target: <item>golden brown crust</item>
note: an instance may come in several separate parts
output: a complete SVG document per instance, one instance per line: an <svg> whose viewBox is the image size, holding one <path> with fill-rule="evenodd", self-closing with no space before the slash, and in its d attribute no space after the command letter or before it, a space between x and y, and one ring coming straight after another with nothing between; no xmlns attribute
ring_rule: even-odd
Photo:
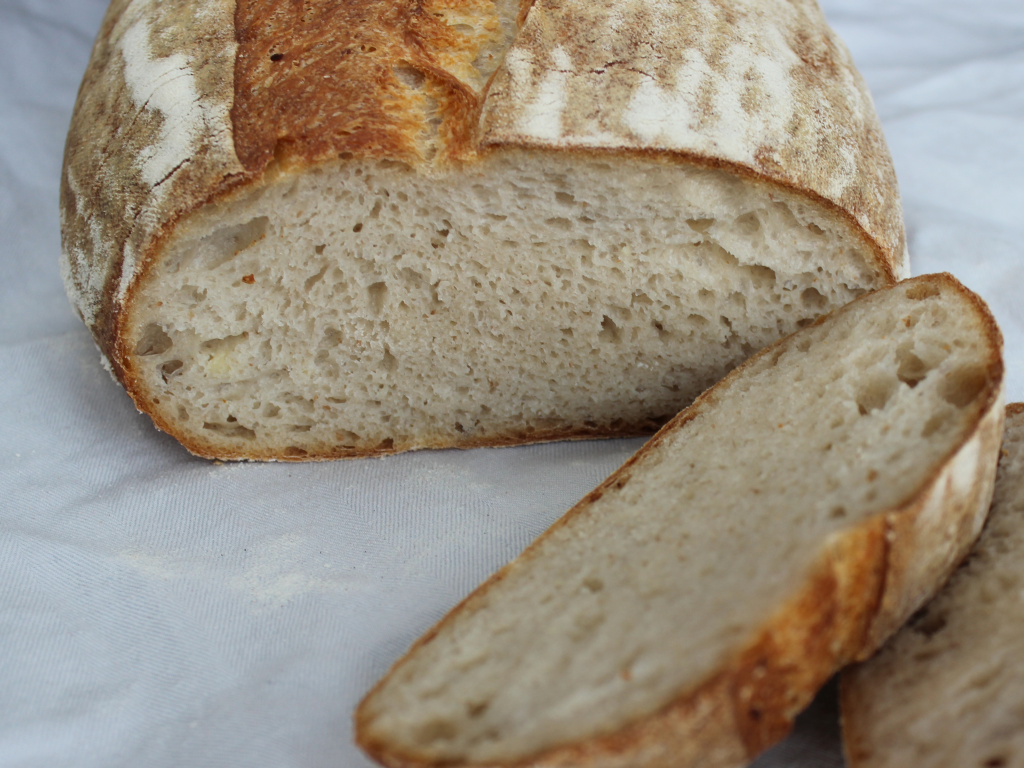
<svg viewBox="0 0 1024 768"><path fill-rule="evenodd" d="M426 162L420 139L432 130L425 99L435 99L439 137L451 155L469 153L472 127L481 99L472 85L458 78L459 73L468 80L473 63L484 46L500 33L500 20L488 0L371 0L323 3L240 0L235 18L239 48L235 71L235 102L232 112L236 150L248 173L260 173L276 156L292 163L313 164L334 159L346 151L362 158L398 160L419 167ZM492 35L464 31L444 19L455 13L473 15Z"/></svg>
<svg viewBox="0 0 1024 768"><path fill-rule="evenodd" d="M573 765L606 768L642 766L737 768L789 733L795 717L834 673L844 666L869 655L939 588L979 534L989 502L999 446L1004 415L1002 339L985 304L947 273L920 277L903 283L928 293L951 290L970 301L990 351L984 384L972 405L975 415L972 427L903 504L833 536L801 589L730 662L695 689L684 692L665 709L609 735L550 750L525 760L481 765L473 768L561 768ZM534 555L545 538L585 510L611 488L626 485L636 464L715 402L716 394L764 357L791 343L791 336L757 353L664 427L628 461L550 527L516 559L494 574L417 641L366 696L354 715L357 742L371 757L390 768L441 768L438 764L400 753L370 735L367 706L372 697L416 650L431 641L461 611L470 610L479 597Z"/></svg>

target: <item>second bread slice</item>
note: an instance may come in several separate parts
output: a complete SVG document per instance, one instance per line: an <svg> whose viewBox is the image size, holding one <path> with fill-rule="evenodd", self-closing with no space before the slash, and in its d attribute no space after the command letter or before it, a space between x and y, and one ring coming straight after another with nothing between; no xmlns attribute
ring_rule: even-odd
<svg viewBox="0 0 1024 768"><path fill-rule="evenodd" d="M989 502L1003 422L1001 340L984 304L947 274L922 277L865 297L752 358L671 422L643 449L421 639L366 698L356 713L357 740L370 755L388 766L738 766L782 737L819 687L842 665L868 655L935 591L980 531Z"/></svg>
<svg viewBox="0 0 1024 768"><path fill-rule="evenodd" d="M991 512L985 530L970 556L938 596L870 661L843 674L842 711L848 765L858 768L1011 768L1024 766L1024 563L1020 554L1024 551L1024 403L1008 407L1006 430Z"/></svg>

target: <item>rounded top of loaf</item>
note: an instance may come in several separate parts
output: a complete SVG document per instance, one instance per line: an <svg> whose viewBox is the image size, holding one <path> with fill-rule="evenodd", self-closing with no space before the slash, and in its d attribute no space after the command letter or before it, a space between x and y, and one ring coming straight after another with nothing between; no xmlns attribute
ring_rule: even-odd
<svg viewBox="0 0 1024 768"><path fill-rule="evenodd" d="M682 3L666 0L357 0L311 4L233 0L113 0L100 31L80 92L67 142L61 202L65 279L73 301L116 367L120 356L115 309L126 302L131 286L178 221L200 206L276 174L350 156L400 162L424 174L441 174L454 164L467 165L483 154L513 148L616 154L636 152L655 159L717 167L801 192L856 226L874 254L884 283L907 274L903 225L894 171L870 96L843 45L830 30L814 0L720 0Z"/></svg>

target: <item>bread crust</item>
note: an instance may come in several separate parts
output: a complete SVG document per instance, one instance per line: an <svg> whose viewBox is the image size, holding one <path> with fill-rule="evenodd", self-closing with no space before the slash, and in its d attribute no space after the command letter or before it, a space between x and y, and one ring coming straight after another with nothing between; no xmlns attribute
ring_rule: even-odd
<svg viewBox="0 0 1024 768"><path fill-rule="evenodd" d="M890 284L909 273L896 177L870 97L848 54L827 25L814 0L717 0L710 12L661 0L597 3L581 0L359 0L330 4L252 0L113 0L104 20L79 94L66 146L61 192L64 279L73 304L89 327L112 372L141 411L155 415L152 397L142 386L127 342L136 293L178 224L200 208L262 183L283 167L294 173L340 158L396 160L430 176L510 148L636 156L717 168L802 195L852 223L874 256L881 283ZM182 433L180 427L154 415L154 422L198 455L221 458L302 460L378 455L403 449L384 446L354 452L334 446L300 456L260 449L232 452ZM436 447L518 444L546 440L650 434L646 424L619 428L568 427L556 433L511 433L482 441L440 441ZM658 130L649 127L652 99L664 101ZM471 14L480 32L464 32L458 14ZM434 100L440 125L432 127L426 99ZM699 87L690 92L680 84L699 75ZM610 49L614 60L597 61Z"/></svg>
<svg viewBox="0 0 1024 768"><path fill-rule="evenodd" d="M985 383L972 407L977 408L973 426L932 472L903 502L831 537L801 588L724 667L660 711L611 734L552 749L527 759L501 763L443 763L448 768L569 768L636 768L640 766L738 768L789 733L795 718L833 674L845 665L866 658L935 593L969 549L983 525L991 497L1004 420L1004 389L1001 335L984 303L947 273L908 280L924 287L937 284L971 300L989 347ZM440 764L402 754L371 734L368 701L418 648L432 641L444 625L471 608L496 583L531 558L543 539L584 511L610 489L627 483L634 465L715 402L717 393L759 360L791 342L791 336L761 351L701 396L661 430L626 463L564 515L516 559L493 575L421 638L364 699L354 714L356 741L373 759L390 768L439 768Z"/></svg>

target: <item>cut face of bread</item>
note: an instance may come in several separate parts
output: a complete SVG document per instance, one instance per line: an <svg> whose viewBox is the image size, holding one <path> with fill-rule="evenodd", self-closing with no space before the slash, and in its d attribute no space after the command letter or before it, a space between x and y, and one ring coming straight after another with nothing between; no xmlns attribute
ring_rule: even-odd
<svg viewBox="0 0 1024 768"><path fill-rule="evenodd" d="M949 276L930 276L864 297L748 361L671 422L633 458L426 635L366 698L355 716L360 744L386 766L465 765L738 766L785 734L795 716L836 669L868 652L937 589L978 533L988 505L1002 423L1000 338L984 305Z"/></svg>
<svg viewBox="0 0 1024 768"><path fill-rule="evenodd" d="M731 174L663 161L509 150L469 169L428 178L399 163L341 161L303 174L284 174L266 187L201 211L177 233L139 287L128 327L133 370L144 399L157 403L153 415L197 451L220 456L330 456L451 445L486 445L524 439L644 432L662 423L751 354L884 281L852 226L806 201Z"/></svg>
<svg viewBox="0 0 1024 768"><path fill-rule="evenodd" d="M858 768L914 767L919 768L1009 768L1024 765L1024 644L1023 553L1024 549L1024 403L1010 406L992 506L986 527L972 552L947 585L876 657L844 674L842 692L844 739L849 764Z"/></svg>

